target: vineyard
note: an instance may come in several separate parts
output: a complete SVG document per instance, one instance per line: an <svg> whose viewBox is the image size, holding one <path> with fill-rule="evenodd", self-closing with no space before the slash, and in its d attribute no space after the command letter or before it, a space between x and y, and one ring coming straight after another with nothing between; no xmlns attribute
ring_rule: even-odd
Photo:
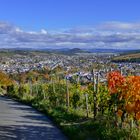
<svg viewBox="0 0 140 140"><path fill-rule="evenodd" d="M92 77L91 82L87 83L81 83L78 75L75 76L72 81L67 78L66 74L48 73L41 74L36 72L33 72L16 75L7 75L1 72L0 75L0 83L1 87L0 91L13 98L25 103L29 104L50 116L63 131L70 139L102 139L131 140L140 139L139 133L140 127L139 123L140 117L140 76L124 76L118 71L111 71L106 74L107 82L100 82L100 77L98 72L91 71Z"/></svg>

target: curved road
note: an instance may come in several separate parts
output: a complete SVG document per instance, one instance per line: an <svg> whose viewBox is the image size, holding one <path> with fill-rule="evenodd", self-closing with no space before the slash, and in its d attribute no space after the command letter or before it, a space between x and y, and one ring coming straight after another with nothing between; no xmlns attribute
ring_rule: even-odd
<svg viewBox="0 0 140 140"><path fill-rule="evenodd" d="M5 97L0 97L0 140L66 140L66 138L60 130L55 126L53 124L48 118L31 107L21 104L10 99Z"/></svg>

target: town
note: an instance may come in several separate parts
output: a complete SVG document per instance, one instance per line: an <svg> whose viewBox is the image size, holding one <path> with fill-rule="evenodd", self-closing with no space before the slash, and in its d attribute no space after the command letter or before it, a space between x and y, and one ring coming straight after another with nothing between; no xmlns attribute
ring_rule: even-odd
<svg viewBox="0 0 140 140"><path fill-rule="evenodd" d="M92 78L92 71L96 72L94 73L99 73L100 81L101 82L107 81L106 80L106 74L110 71L119 71L124 75L135 75L139 76L140 74L140 63L120 62L116 63L111 61L113 58L120 54L110 53L79 53L71 55L52 53L37 51L18 51L13 53L13 51L9 51L9 55L8 56L6 52L5 54L0 56L0 70L8 74L15 74L27 72L34 70L43 70L47 69L51 71L58 67L61 68L61 72L65 72L66 74L67 79L72 79L73 75L78 75L81 80L85 83L91 80Z"/></svg>

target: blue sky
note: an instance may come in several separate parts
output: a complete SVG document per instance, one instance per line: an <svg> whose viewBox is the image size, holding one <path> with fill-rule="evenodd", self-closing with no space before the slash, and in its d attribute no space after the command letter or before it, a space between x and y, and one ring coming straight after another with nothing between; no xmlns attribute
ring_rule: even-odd
<svg viewBox="0 0 140 140"><path fill-rule="evenodd" d="M140 49L140 0L0 0L0 48L26 47L35 48L41 48L39 47L48 48L72 48L76 47L81 48L100 48L135 49Z"/></svg>
<svg viewBox="0 0 140 140"><path fill-rule="evenodd" d="M25 29L26 30L32 29L34 30L38 30L42 28L45 28L49 30L52 29L68 28L70 27L85 26L102 23L103 22L111 21L128 22L136 22L140 21L140 0L0 0L0 20L9 22L19 26Z"/></svg>

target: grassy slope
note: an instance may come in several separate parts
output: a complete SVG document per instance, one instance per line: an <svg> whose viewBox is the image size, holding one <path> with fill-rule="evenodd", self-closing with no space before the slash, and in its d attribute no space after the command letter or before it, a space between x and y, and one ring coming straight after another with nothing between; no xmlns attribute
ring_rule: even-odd
<svg viewBox="0 0 140 140"><path fill-rule="evenodd" d="M140 61L140 52L137 52L133 53L135 52L131 52L129 53L119 55L121 56L114 57L113 61L135 61L133 62L137 61Z"/></svg>

